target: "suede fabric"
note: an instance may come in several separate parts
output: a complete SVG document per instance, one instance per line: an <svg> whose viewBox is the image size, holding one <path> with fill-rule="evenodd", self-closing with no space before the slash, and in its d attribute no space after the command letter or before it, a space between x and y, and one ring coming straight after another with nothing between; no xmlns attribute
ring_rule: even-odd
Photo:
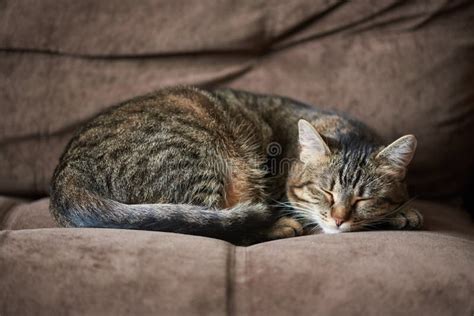
<svg viewBox="0 0 474 316"><path fill-rule="evenodd" d="M182 84L206 86L229 86L258 92L286 95L319 107L345 112L372 127L388 142L404 134L413 133L419 138L419 145L409 181L412 192L425 198L451 198L463 191L474 172L473 140L474 126L474 49L474 4L470 0L456 1L286 1L200 2L192 5L181 1L145 1L139 5L130 0L112 4L106 1L50 1L4 1L0 13L0 100L3 114L0 118L0 164L7 167L0 169L0 192L26 196L47 194L51 174L67 141L78 126L105 108L129 98L167 86Z"/></svg>
<svg viewBox="0 0 474 316"><path fill-rule="evenodd" d="M454 315L467 315L473 311L474 279L472 272L474 260L474 227L462 210L424 201L413 204L426 215L426 230L418 232L406 231L386 231L364 232L330 235L312 235L264 243L249 247L237 247L225 242L208 238L168 233L107 229L75 229L55 228L48 219L48 199L37 202L18 204L9 210L10 214L0 233L0 314L5 315L45 315L60 314L85 315L287 315L294 314L329 315ZM1 209L9 201L2 199ZM24 229L34 226L33 220L39 229ZM27 213L37 214L28 218Z"/></svg>
<svg viewBox="0 0 474 316"><path fill-rule="evenodd" d="M37 200L30 201L17 199L9 197L0 196L0 230L17 230L47 228L57 228L59 227L52 217L49 211L49 198L44 198ZM424 230L440 232L441 233L455 235L460 234L465 237L474 237L474 226L469 216L465 210L461 208L424 200L412 201L410 205L419 210L425 216L424 223Z"/></svg>
<svg viewBox="0 0 474 316"><path fill-rule="evenodd" d="M148 0L139 1L0 0L0 315L409 315L471 315L474 311L474 226L466 211L445 202L457 200L474 180L474 5L470 0L356 1L334 0L263 1L186 1ZM62 151L78 126L113 104L157 89L178 84L205 86L228 86L252 91L290 96L318 107L344 112L374 128L388 142L409 132L418 136L418 150L409 172L410 192L420 198L412 204L426 216L423 231L384 231L308 236L268 242L245 248L214 239L168 233L126 230L58 228L48 211L49 180Z"/></svg>

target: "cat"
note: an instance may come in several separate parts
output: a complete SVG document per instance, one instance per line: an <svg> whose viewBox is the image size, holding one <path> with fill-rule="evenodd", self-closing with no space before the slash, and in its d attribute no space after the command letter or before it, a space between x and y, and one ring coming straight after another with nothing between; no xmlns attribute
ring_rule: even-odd
<svg viewBox="0 0 474 316"><path fill-rule="evenodd" d="M105 111L84 125L69 142L55 170L51 183L51 213L60 225L66 227L94 227L151 230L189 234L218 238L240 245L244 245L320 231L334 233L374 229L380 227L395 229L416 229L421 227L423 218L418 211L408 206L409 198L405 183L406 170L416 150L416 138L412 135L405 135L384 148L371 130L360 122L283 97L263 95L228 89L205 90L192 87L173 87L132 99Z"/></svg>

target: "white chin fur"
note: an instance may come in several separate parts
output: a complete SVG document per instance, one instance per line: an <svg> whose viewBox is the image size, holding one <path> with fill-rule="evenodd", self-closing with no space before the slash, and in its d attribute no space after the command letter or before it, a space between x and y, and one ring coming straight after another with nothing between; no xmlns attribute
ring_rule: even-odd
<svg viewBox="0 0 474 316"><path fill-rule="evenodd" d="M341 233L342 231L336 228L326 227L323 226L322 229L324 233L328 234L332 234Z"/></svg>
<svg viewBox="0 0 474 316"><path fill-rule="evenodd" d="M321 225L321 227L324 233L329 234L333 234L347 232L351 231L350 226L351 225L343 224L338 228L334 227L330 227Z"/></svg>

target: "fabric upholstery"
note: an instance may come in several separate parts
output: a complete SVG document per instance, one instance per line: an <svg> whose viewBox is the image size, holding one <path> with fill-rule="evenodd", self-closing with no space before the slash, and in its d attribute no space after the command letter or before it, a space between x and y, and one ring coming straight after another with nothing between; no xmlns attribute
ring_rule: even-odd
<svg viewBox="0 0 474 316"><path fill-rule="evenodd" d="M131 0L112 4L106 1L30 1L4 1L0 13L0 101L4 110L0 120L0 163L8 167L0 169L0 191L16 195L47 195L49 179L60 154L75 128L101 110L120 101L167 86L179 84L222 85L260 92L286 95L321 107L345 112L371 126L388 142L404 134L413 133L419 138L419 147L411 172L410 183L413 192L426 198L454 197L463 190L474 171L474 156L469 150L474 144L471 136L474 132L473 51L474 5L471 1L306 1L263 1L225 2L203 1L193 5L180 1L145 1L138 6Z"/></svg>
<svg viewBox="0 0 474 316"><path fill-rule="evenodd" d="M31 201L15 199L3 196L0 196L0 230L16 230L46 228L59 228L49 212L49 198L45 198ZM463 234L469 236L474 233L472 224L468 214L461 208L451 206L444 204L427 201L420 200L411 202L411 205L427 216L424 225L424 230L434 231L452 234Z"/></svg>
<svg viewBox="0 0 474 316"><path fill-rule="evenodd" d="M474 279L472 272L474 260L474 229L466 214L461 210L429 202L418 202L414 204L426 215L426 230L421 232L399 231L362 232L332 235L313 235L264 243L249 247L236 247L223 241L207 238L168 233L124 230L44 228L52 226L47 209L48 199L36 202L16 205L1 229L10 229L0 232L0 311L2 315L50 314L125 315L159 314L164 315L282 315L299 314L322 315L423 315L467 315L473 311ZM36 226L41 229L26 229Z"/></svg>
<svg viewBox="0 0 474 316"><path fill-rule="evenodd" d="M458 206L461 194L468 192L467 182L474 183L474 61L474 3L469 0L394 0L370 1L320 0L275 1L149 0L140 1L0 0L0 315L352 315L471 315L474 311L474 226L466 211ZM416 135L420 144L408 177L411 193L419 198L413 203L426 217L423 231L383 231L307 236L269 242L244 248L214 239L168 233L104 229L59 229L48 211L49 180L63 149L77 127L107 107L137 95L177 84L205 86L227 86L251 91L286 95L322 108L345 112L375 129L387 143L408 132Z"/></svg>

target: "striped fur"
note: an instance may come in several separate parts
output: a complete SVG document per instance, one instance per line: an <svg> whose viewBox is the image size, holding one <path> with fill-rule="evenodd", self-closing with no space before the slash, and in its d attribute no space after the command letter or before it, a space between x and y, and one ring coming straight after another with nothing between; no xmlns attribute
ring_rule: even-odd
<svg viewBox="0 0 474 316"><path fill-rule="evenodd" d="M315 166L302 166L299 158L298 133L297 123L300 118L308 119L324 138L331 149L340 146L342 179L347 186L351 180L351 171L360 181L367 180L365 173L357 172L354 163L367 161L381 148L370 131L359 123L344 118L336 114L320 111L290 99L276 96L266 96L231 90L206 91L194 88L178 87L163 90L127 101L104 112L83 126L69 143L54 173L51 188L51 212L61 225L69 227L94 227L140 229L175 232L220 238L239 244L249 244L270 239L293 236L302 232L300 223L290 219L278 220L281 203L291 196L292 186L308 175L307 169ZM274 154L267 151L270 144L278 144L282 151ZM298 209L296 201L287 211ZM289 168L281 168L286 161Z"/></svg>

